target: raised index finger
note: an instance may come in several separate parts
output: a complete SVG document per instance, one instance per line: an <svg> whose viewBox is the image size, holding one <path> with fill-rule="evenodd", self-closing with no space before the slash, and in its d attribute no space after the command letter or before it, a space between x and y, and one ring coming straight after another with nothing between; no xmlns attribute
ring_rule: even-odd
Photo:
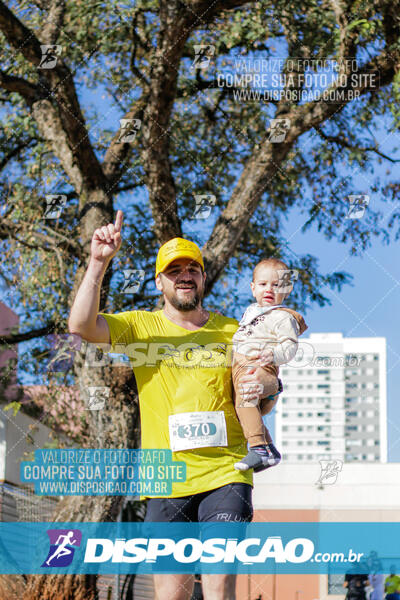
<svg viewBox="0 0 400 600"><path fill-rule="evenodd" d="M116 232L120 232L122 227L123 215L123 214L122 210L118 210L117 213L115 223L115 230Z"/></svg>

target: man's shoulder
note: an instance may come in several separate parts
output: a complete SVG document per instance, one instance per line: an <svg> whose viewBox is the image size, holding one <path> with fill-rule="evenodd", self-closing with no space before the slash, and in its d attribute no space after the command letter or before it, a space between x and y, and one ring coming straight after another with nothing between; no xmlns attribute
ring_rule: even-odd
<svg viewBox="0 0 400 600"><path fill-rule="evenodd" d="M146 326L146 325L150 326L152 323L156 323L160 318L160 311L139 310L135 309L121 312L111 313L98 313L105 317L109 324L114 325L122 324L121 325L136 327L141 325Z"/></svg>
<svg viewBox="0 0 400 600"><path fill-rule="evenodd" d="M115 313L123 315L122 314L128 317L129 318L134 318L132 319L138 318L151 320L152 319L159 318L160 314L163 311L159 310L153 311L150 310L134 309L132 310L126 311L122 313Z"/></svg>

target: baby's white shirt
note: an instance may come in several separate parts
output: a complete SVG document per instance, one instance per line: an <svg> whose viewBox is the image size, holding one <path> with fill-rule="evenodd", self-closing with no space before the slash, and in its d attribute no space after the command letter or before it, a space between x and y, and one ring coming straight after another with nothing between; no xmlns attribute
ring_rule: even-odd
<svg viewBox="0 0 400 600"><path fill-rule="evenodd" d="M233 336L233 350L242 354L250 356L260 353L268 347L272 350L274 355L273 364L278 366L290 362L296 354L298 345L299 326L295 318L288 312L280 309L282 305L267 307L261 307L256 302L248 306L239 324L239 327Z"/></svg>

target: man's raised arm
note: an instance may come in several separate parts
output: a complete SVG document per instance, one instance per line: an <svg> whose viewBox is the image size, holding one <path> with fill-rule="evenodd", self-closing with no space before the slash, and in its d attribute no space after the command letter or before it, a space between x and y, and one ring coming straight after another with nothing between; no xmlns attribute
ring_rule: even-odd
<svg viewBox="0 0 400 600"><path fill-rule="evenodd" d="M117 211L115 224L109 224L94 231L91 244L91 252L89 264L72 306L68 321L68 328L70 333L77 334L87 341L94 343L110 343L110 333L108 325L105 319L99 315L100 291L104 275L110 261L117 253L121 245L122 211Z"/></svg>

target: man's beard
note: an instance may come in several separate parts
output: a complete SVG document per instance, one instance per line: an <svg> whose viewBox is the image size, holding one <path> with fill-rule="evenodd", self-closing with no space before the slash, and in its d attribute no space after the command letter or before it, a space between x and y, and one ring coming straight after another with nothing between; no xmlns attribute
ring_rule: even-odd
<svg viewBox="0 0 400 600"><path fill-rule="evenodd" d="M184 312L188 312L193 310L197 308L200 304L201 300L203 296L202 291L196 290L195 294L192 298L185 300L181 300L177 298L176 291L168 299L172 305L176 309Z"/></svg>

